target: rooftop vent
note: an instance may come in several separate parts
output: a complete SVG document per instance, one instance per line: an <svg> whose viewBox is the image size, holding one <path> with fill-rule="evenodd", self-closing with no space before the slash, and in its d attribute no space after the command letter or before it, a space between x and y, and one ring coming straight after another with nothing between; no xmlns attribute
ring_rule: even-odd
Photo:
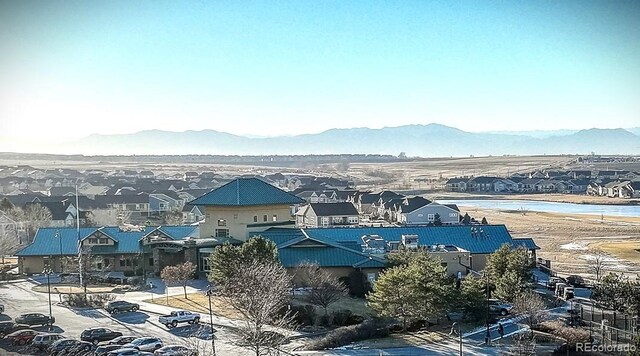
<svg viewBox="0 0 640 356"><path fill-rule="evenodd" d="M419 239L418 235L410 234L412 235L402 235L401 240L404 247L408 249L417 249L418 247L418 239Z"/></svg>

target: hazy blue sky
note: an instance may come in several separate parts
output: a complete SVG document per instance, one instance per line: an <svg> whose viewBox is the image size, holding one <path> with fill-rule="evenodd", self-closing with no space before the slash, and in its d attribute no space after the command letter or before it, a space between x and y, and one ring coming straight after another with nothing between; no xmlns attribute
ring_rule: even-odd
<svg viewBox="0 0 640 356"><path fill-rule="evenodd" d="M78 137L94 133L125 133L148 129L182 130L214 129L238 134L267 135L310 133L336 127L378 127L437 122L471 131L640 126L640 1L609 0L605 1L329 1L46 1L2 0L0 10L0 136L37 136Z"/></svg>

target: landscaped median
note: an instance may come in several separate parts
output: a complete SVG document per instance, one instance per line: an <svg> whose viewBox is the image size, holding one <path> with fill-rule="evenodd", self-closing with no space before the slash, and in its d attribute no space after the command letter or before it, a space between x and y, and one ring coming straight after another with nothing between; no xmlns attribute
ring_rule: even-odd
<svg viewBox="0 0 640 356"><path fill-rule="evenodd" d="M168 296L160 296L145 300L144 302L173 308L183 310L193 311L208 315L209 313L209 297L208 297L202 293L192 293L187 295L188 299L185 299L183 295ZM241 315L235 310L224 303L220 297L212 296L211 299L211 310L214 315L237 320L241 319Z"/></svg>

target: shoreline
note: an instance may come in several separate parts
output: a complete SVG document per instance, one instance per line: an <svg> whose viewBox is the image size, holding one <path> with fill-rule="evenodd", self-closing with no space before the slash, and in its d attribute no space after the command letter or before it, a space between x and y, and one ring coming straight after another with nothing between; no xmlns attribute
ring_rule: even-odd
<svg viewBox="0 0 640 356"><path fill-rule="evenodd" d="M561 203L587 205L601 205L624 206L640 206L640 199L632 199L612 198L583 195L559 194L508 194L474 194L450 192L443 194L427 194L431 200L522 200L537 201L553 203Z"/></svg>

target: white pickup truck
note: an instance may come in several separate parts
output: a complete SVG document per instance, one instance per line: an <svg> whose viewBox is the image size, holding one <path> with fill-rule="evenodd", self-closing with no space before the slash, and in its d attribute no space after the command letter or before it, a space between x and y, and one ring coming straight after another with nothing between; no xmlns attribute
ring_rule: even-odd
<svg viewBox="0 0 640 356"><path fill-rule="evenodd" d="M159 322L169 327L176 327L179 323L183 323L187 322L190 324L195 324L199 323L200 319L200 314L187 311L174 311L168 315L164 315L159 317Z"/></svg>

